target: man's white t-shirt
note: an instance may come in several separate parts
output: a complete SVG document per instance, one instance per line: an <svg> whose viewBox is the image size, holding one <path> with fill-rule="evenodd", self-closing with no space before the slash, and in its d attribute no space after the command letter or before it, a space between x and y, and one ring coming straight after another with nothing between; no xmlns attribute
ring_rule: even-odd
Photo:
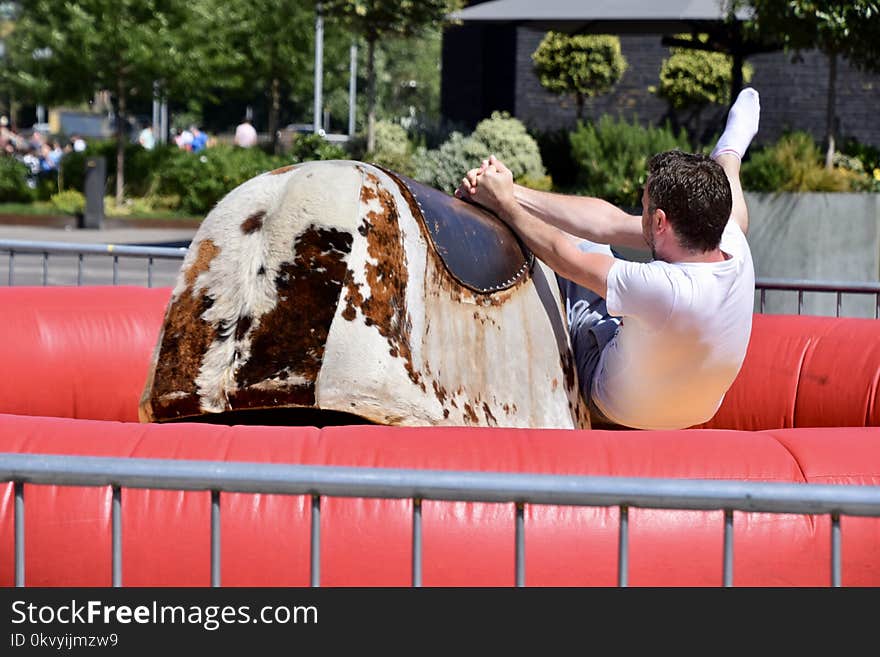
<svg viewBox="0 0 880 657"><path fill-rule="evenodd" d="M607 306L609 314L623 317L620 329L602 353L593 379L591 395L594 403L610 420L625 426L646 429L680 429L707 421L714 415L742 365L749 341L754 303L754 270L749 246L739 226L731 219L724 231L719 247L729 258L717 263L668 263L660 261L641 263L616 260L607 276Z"/></svg>

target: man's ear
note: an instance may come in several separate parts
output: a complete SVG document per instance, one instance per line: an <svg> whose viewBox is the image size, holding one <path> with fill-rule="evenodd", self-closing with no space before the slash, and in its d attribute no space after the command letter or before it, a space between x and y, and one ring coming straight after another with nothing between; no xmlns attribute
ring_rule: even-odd
<svg viewBox="0 0 880 657"><path fill-rule="evenodd" d="M659 233L661 233L671 228L664 210L657 208L651 216L651 221L654 229Z"/></svg>

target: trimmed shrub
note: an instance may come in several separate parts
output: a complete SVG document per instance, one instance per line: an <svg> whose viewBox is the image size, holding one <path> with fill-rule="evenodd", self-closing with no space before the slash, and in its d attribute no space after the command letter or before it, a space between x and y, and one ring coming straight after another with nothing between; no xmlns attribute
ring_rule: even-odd
<svg viewBox="0 0 880 657"><path fill-rule="evenodd" d="M532 55L535 71L541 84L552 93L574 96L577 106L577 117L582 119L584 99L609 92L626 71L628 64L621 51L619 37L611 35L570 35L552 31L547 33Z"/></svg>
<svg viewBox="0 0 880 657"><path fill-rule="evenodd" d="M650 89L667 100L673 109L680 109L700 107L710 104L726 105L730 102L732 58L724 53L682 48L672 48L670 57L662 61L659 87ZM747 63L743 68L743 82L750 83L754 68ZM677 35L679 39L692 40L691 35ZM707 37L702 34L701 41L707 41Z"/></svg>
<svg viewBox="0 0 880 657"><path fill-rule="evenodd" d="M0 156L0 202L25 203L33 201L36 196L36 191L28 186L27 182L28 172L27 166L12 157Z"/></svg>
<svg viewBox="0 0 880 657"><path fill-rule="evenodd" d="M614 119L606 115L596 123L581 124L570 136L573 158L578 167L577 192L586 195L599 197L621 206L633 208L640 205L640 191L646 180L648 159L657 153L675 149L690 151L690 145L683 130L677 135L668 127L641 127L634 118L632 124L623 119Z"/></svg>
<svg viewBox="0 0 880 657"><path fill-rule="evenodd" d="M865 174L839 167L828 169L824 166L824 156L810 134L803 132L794 132L784 136L774 145L752 154L751 159L743 164L741 175L744 189L759 192L843 192L857 190L860 183L865 183Z"/></svg>
<svg viewBox="0 0 880 657"><path fill-rule="evenodd" d="M523 180L540 181L546 177L538 144L527 132L523 124L505 113L494 112L491 117L480 122L473 133L467 137L455 131L439 149L421 152L418 158L417 179L424 183L449 193L453 192L466 172L493 154L507 165L518 182Z"/></svg>
<svg viewBox="0 0 880 657"><path fill-rule="evenodd" d="M491 117L478 123L471 136L479 145L478 150L482 151L478 161L486 158L492 154L501 159L512 172L515 179L526 177L534 179L543 178L546 174L537 142L528 133L523 123L506 113L494 112Z"/></svg>

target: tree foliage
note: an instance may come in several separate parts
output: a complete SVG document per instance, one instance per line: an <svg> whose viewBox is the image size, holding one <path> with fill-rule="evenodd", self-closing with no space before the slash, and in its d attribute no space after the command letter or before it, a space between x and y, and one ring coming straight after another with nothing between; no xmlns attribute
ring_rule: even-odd
<svg viewBox="0 0 880 657"><path fill-rule="evenodd" d="M278 132L283 103L288 100L301 107L312 109L314 67L315 3L298 0L251 0L246 3L229 3L230 19L228 49L241 54L237 72L241 80L237 90L249 97L259 94L267 98L268 113L265 118L267 129L272 138L275 151L279 150ZM342 54L339 47L327 48L329 39L325 39L325 49L333 51L328 61L333 61Z"/></svg>
<svg viewBox="0 0 880 657"><path fill-rule="evenodd" d="M826 126L826 167L831 169L835 147L835 116L837 59L842 56L858 68L874 72L880 71L880 4L875 0L849 0L842 2L835 0L742 0L734 4L751 6L752 16L747 24L748 30L758 37L775 38L789 51L799 51L817 48L829 57L828 104Z"/></svg>
<svg viewBox="0 0 880 657"><path fill-rule="evenodd" d="M462 6L461 0L327 0L320 2L321 11L327 16L340 22L365 40L367 45L367 78L368 82L367 97L367 151L373 151L375 146L374 134L376 98L375 54L377 42L382 38L398 36L409 37L420 35L431 27L448 22L448 15Z"/></svg>
<svg viewBox="0 0 880 657"><path fill-rule="evenodd" d="M552 31L547 33L532 56L536 73L541 84L551 92L563 95L571 94L575 96L579 120L583 115L584 99L607 93L620 79L629 66L621 51L619 38L611 35L568 35Z"/></svg>
<svg viewBox="0 0 880 657"><path fill-rule="evenodd" d="M230 19L229 4L205 0L71 0L61 3L54 0L31 0L23 5L14 30L7 45L12 83L21 94L40 102L76 102L89 100L99 90L110 90L117 116L117 148L118 170L123 171L125 133L124 124L130 98L152 98L156 81L161 93L195 99L229 80L227 72L242 56L226 47L225 31ZM116 199L121 201L124 182L121 174L117 179Z"/></svg>
<svg viewBox="0 0 880 657"><path fill-rule="evenodd" d="M750 5L754 13L748 23L749 29L760 34L771 34L789 50L802 50L816 48L827 54L834 53L845 56L852 64L876 72L880 64L877 57L880 52L880 4L875 0L849 0L842 2L835 0L748 0L740 3Z"/></svg>

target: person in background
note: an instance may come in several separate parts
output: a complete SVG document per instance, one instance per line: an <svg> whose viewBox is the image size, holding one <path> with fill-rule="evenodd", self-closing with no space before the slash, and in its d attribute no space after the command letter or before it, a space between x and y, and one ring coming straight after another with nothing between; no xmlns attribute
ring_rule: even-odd
<svg viewBox="0 0 880 657"><path fill-rule="evenodd" d="M193 136L190 150L195 153L203 151L207 147L208 135L197 126L193 125L191 131Z"/></svg>
<svg viewBox="0 0 880 657"><path fill-rule="evenodd" d="M152 124L148 122L144 128L139 132L138 142L145 150L153 150L155 146L155 136L153 132Z"/></svg>
<svg viewBox="0 0 880 657"><path fill-rule="evenodd" d="M180 149L190 151L192 150L192 143L194 135L189 129L183 129L175 138L175 142Z"/></svg>
<svg viewBox="0 0 880 657"><path fill-rule="evenodd" d="M234 139L234 145L243 148L249 148L255 146L257 143L257 133L249 118L245 117L240 124L236 127Z"/></svg>
<svg viewBox="0 0 880 657"><path fill-rule="evenodd" d="M87 144L83 138L77 134L73 134L70 139L69 148L74 152L83 152L87 149Z"/></svg>

